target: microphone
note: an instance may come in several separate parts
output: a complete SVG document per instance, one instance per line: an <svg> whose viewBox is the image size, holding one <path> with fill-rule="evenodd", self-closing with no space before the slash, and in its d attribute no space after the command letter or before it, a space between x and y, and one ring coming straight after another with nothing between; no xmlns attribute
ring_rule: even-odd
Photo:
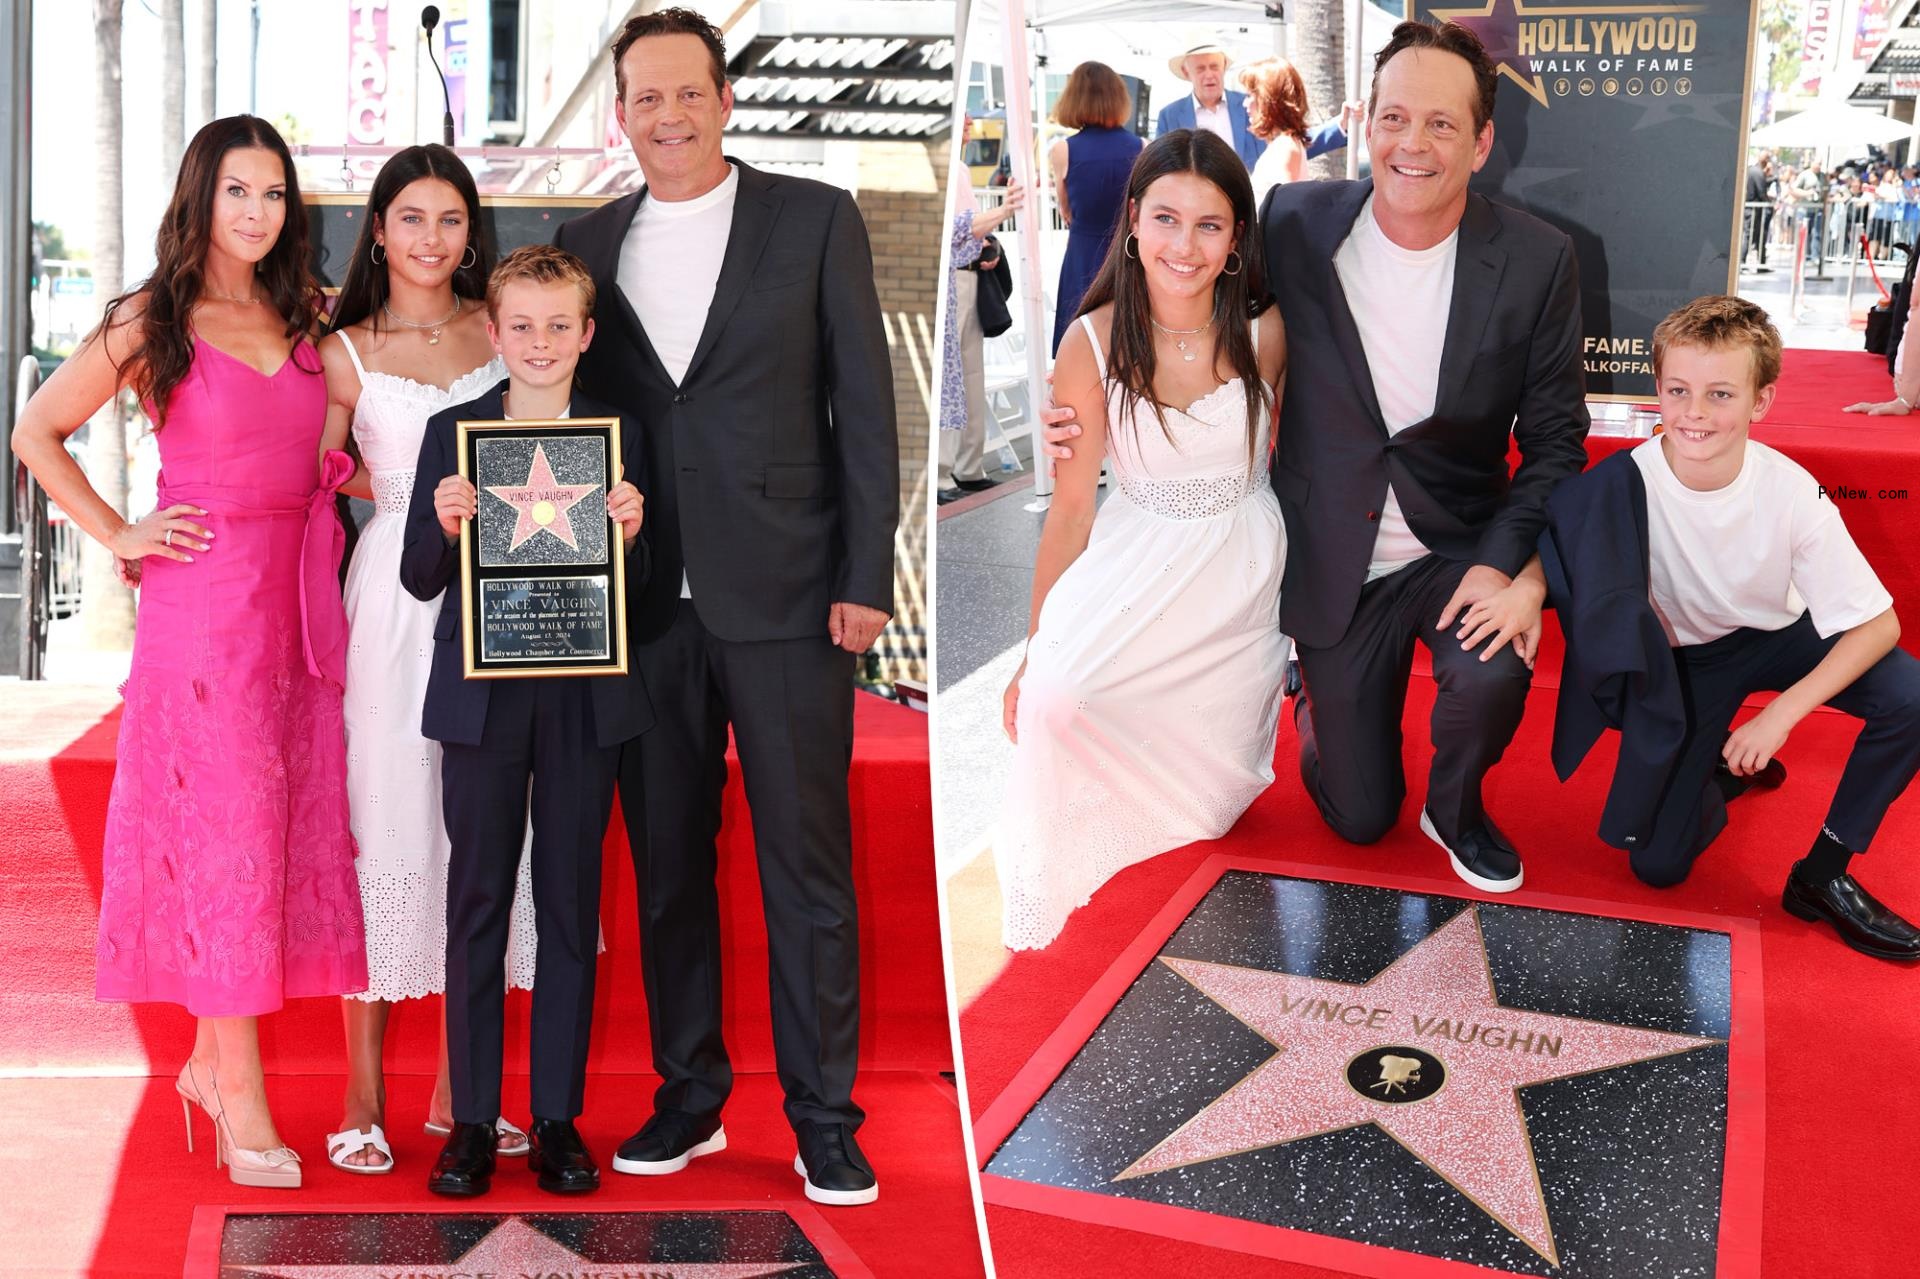
<svg viewBox="0 0 1920 1279"><path fill-rule="evenodd" d="M431 36L440 19L440 11L437 6L427 5L422 9L420 21L426 39L429 58L441 82L445 107L442 129L443 135L442 142L449 147L455 146L455 135L453 118L451 113L450 96L444 71L440 68L433 50Z"/></svg>

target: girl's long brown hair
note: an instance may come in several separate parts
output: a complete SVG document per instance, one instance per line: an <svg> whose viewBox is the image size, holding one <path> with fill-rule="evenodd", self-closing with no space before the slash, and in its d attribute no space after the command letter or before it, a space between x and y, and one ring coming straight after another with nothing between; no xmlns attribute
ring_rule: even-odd
<svg viewBox="0 0 1920 1279"><path fill-rule="evenodd" d="M233 149L253 147L272 151L281 161L285 182L283 227L266 257L256 264L256 276L282 320L292 359L301 340L313 332L320 314L320 294L311 273L308 219L290 152L275 127L256 116L238 115L214 120L197 132L185 152L176 185L156 238L156 266L145 282L107 304L100 331L113 325L116 311L130 298L141 297L145 310L131 322L139 325L130 384L140 399L151 406L156 428L163 427L171 394L187 376L193 357L192 315L202 293L216 187L225 155ZM319 370L317 356L308 372Z"/></svg>
<svg viewBox="0 0 1920 1279"><path fill-rule="evenodd" d="M1257 213L1247 168L1230 146L1207 130L1182 130L1164 134L1143 148L1128 177L1126 202L1105 262L1084 297L1075 318L1112 303L1113 313L1107 355L1107 382L1121 393L1123 413L1130 417L1135 404L1148 402L1171 443L1163 406L1152 393L1156 367L1149 294L1143 266L1129 253L1130 223L1149 187L1161 177L1190 172L1217 186L1230 201L1237 232L1235 248L1242 265L1236 274L1221 273L1214 283L1212 322L1221 326L1216 354L1243 383L1248 421L1247 453L1250 468L1255 465L1259 425L1271 406L1271 394L1260 374L1253 346L1251 321L1269 306Z"/></svg>

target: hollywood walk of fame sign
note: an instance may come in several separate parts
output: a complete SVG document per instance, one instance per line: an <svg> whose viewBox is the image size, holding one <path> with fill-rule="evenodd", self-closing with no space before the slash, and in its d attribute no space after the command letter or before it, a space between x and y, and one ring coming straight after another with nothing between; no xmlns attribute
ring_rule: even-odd
<svg viewBox="0 0 1920 1279"><path fill-rule="evenodd" d="M990 1203L1115 1224L1371 1275L1411 1275L1409 1254L1506 1273L1601 1279L1630 1274L1744 1274L1716 1267L1724 1236L1722 1185L1728 1169L1734 954L1730 933L1227 868L1192 888L1193 908L1154 955L1118 962L1104 985L1116 1002L1080 1012L1034 1056L1040 1067L991 1107L975 1138L991 1151L981 1183Z"/></svg>
<svg viewBox="0 0 1920 1279"><path fill-rule="evenodd" d="M617 417L548 421L462 421L457 425L459 471L476 485L478 512L462 527L463 661L467 679L570 674L618 674L626 672L624 558L620 529L606 514L606 493L620 480L620 424Z"/></svg>
<svg viewBox="0 0 1920 1279"><path fill-rule="evenodd" d="M1747 104L1757 0L1704 0L1694 3L1555 3L1550 0L1434 0L1416 5L1412 17L1460 23L1478 35L1498 68L1493 148L1471 187L1492 200L1531 212L1565 231L1573 241L1581 295L1586 389L1589 399L1653 401L1652 329L1670 310L1700 295L1736 292L1743 217Z"/></svg>
<svg viewBox="0 0 1920 1279"><path fill-rule="evenodd" d="M482 1276L537 1276L541 1279L830 1279L832 1273L821 1253L785 1212L759 1211L508 1215L403 1213L244 1215L229 1217L220 1248L219 1279L478 1279Z"/></svg>

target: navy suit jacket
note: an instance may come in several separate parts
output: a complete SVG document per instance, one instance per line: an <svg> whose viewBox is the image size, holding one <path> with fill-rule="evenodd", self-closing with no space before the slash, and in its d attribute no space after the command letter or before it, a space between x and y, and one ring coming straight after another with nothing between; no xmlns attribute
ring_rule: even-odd
<svg viewBox="0 0 1920 1279"><path fill-rule="evenodd" d="M1346 633L1356 608L1390 481L1412 529L1431 550L1451 560L1490 565L1512 577L1534 553L1548 492L1585 466L1588 417L1584 399L1577 270L1570 238L1538 218L1471 194L1459 228L1455 271L1433 416L1390 436L1382 416L1366 352L1333 261L1373 187L1370 181L1312 181L1276 186L1264 201L1262 224L1268 281L1285 321L1290 356L1271 477L1286 521L1288 550L1281 600L1281 629L1308 647L1330 647ZM1523 461L1509 473L1508 446L1517 440Z"/></svg>
<svg viewBox="0 0 1920 1279"><path fill-rule="evenodd" d="M421 735L445 743L481 745L493 681L465 679L458 631L464 603L458 579L458 544L446 540L434 511L434 492L442 479L457 472L457 422L502 419L506 380L474 400L436 413L426 427L406 521L400 567L401 585L422 601L442 600L434 631L434 650L422 718ZM603 747L615 746L649 729L654 718L645 683L630 655L628 675L590 676L596 743ZM644 447L635 421L577 393L571 399L571 417L620 417L624 477L645 495L648 489ZM627 552L626 585L628 644L639 628L634 606L642 599L650 568L649 540L644 528Z"/></svg>
<svg viewBox="0 0 1920 1279"><path fill-rule="evenodd" d="M1551 750L1555 771L1563 781L1570 777L1606 728L1620 731L1619 758L1600 822L1600 839L1627 851L1645 846L1687 731L1686 706L1670 641L1653 608L1649 594L1650 556L1646 491L1638 465L1625 450L1559 485L1548 499L1539 548L1551 605L1557 610L1566 644Z"/></svg>

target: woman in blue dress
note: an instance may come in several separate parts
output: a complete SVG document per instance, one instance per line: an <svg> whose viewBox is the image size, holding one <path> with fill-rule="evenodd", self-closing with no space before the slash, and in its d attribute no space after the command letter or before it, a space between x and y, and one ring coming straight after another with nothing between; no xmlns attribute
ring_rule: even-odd
<svg viewBox="0 0 1920 1279"><path fill-rule="evenodd" d="M1144 142L1125 127L1132 114L1132 100L1123 80L1106 64L1090 60L1075 67L1053 113L1056 124L1079 131L1053 144L1048 156L1061 215L1069 230L1068 246L1060 267L1051 350L1057 353L1062 337L1078 313L1081 300L1105 260L1125 203L1125 183Z"/></svg>

